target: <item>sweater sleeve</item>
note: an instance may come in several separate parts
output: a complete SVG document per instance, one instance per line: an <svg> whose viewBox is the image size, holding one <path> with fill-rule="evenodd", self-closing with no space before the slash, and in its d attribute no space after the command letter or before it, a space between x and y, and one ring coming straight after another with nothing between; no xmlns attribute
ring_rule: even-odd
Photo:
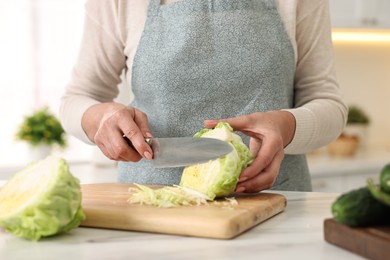
<svg viewBox="0 0 390 260"><path fill-rule="evenodd" d="M328 0L315 1L309 0L299 2L297 7L296 28L297 60L295 81L294 83L295 93L294 108L286 110L291 112L295 116L296 122L296 129L294 137L292 141L285 149L285 154L302 154L324 146L339 136L345 126L347 115L347 107L342 98L342 95L336 77L333 56L333 47L331 39L331 29Z"/></svg>
<svg viewBox="0 0 390 260"><path fill-rule="evenodd" d="M119 32L116 26L117 22L117 8L114 1L104 1L88 0L85 6L85 15L83 35L77 60L73 70L71 78L62 97L59 112L61 122L65 130L72 135L88 144L92 144L83 130L81 123L82 117L85 111L91 106L98 103L112 101L118 94L118 84L121 82L120 75L126 64L126 58L123 51L124 45Z"/></svg>

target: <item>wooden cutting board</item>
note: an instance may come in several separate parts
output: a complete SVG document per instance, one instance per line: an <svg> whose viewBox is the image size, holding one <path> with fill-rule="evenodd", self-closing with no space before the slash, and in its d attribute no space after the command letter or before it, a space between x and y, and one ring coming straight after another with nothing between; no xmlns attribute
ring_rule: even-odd
<svg viewBox="0 0 390 260"><path fill-rule="evenodd" d="M347 250L364 257L371 259L379 260L390 259L390 226L364 227L358 227L352 228L338 222L333 219L326 219L324 222L324 236L326 241Z"/></svg>
<svg viewBox="0 0 390 260"><path fill-rule="evenodd" d="M266 193L262 193L234 196L239 204L231 209L222 208L214 205L188 206L184 206L172 208L160 208L152 206L133 204L128 204L127 201L132 194L127 190L135 185L116 183L109 183L105 184L86 184L81 186L83 198L82 203L83 209L86 215L86 220L81 223L81 226L112 229L149 232L191 236L224 239L230 239L277 214L283 211L286 206L286 199L282 194Z"/></svg>

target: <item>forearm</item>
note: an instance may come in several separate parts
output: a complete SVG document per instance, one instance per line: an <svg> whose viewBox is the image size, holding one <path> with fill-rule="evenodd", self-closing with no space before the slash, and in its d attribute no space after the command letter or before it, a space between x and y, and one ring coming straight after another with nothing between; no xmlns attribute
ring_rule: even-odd
<svg viewBox="0 0 390 260"><path fill-rule="evenodd" d="M290 144L285 149L285 154L303 154L314 150L326 145L338 137L345 125L346 119L347 109L343 102L335 100L324 99L320 100L314 100L298 108L286 110L293 114L296 120L296 127L294 137Z"/></svg>
<svg viewBox="0 0 390 260"><path fill-rule="evenodd" d="M79 55L73 70L72 76L63 96L61 100L60 111L60 118L64 128L70 134L84 142L90 144L94 144L92 142L95 131L92 130L97 123L99 115L95 109L96 105L108 102L112 102L119 92L117 85L121 82L120 76L125 66L126 57L125 57L119 36L113 32L117 32L114 17L106 17L111 13L103 11L111 1L103 2L88 1L86 5L86 14L84 24L84 32L80 48Z"/></svg>
<svg viewBox="0 0 390 260"><path fill-rule="evenodd" d="M94 105L100 103L93 99L83 96L73 96L64 95L61 100L61 103L59 113L59 117L61 121L63 127L67 133L88 144L94 144L88 137L84 131L81 124L84 113L88 108Z"/></svg>
<svg viewBox="0 0 390 260"><path fill-rule="evenodd" d="M331 38L331 28L328 2L324 0L311 2L312 8L297 18L296 33L296 39L298 56L294 86L295 90L294 95L294 107L286 110L292 113L296 120L296 128L294 137L292 141L285 149L285 153L290 154L303 154L318 148L327 144L336 138L341 132L345 126L347 114L347 107L342 98L342 95L336 77L333 56L333 48Z"/></svg>

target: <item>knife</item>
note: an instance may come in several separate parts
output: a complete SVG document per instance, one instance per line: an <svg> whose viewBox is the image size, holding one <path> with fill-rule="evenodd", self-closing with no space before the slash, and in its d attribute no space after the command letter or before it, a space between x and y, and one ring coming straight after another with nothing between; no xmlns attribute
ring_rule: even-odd
<svg viewBox="0 0 390 260"><path fill-rule="evenodd" d="M208 162L209 160L213 160L223 156L233 151L233 147L227 142L218 139L212 138L181 137L180 137L176 138L145 138L145 140L151 147L153 151L153 158L152 163L155 168L162 168L179 167L193 165ZM133 146L129 139L125 136L123 136L129 145L133 147Z"/></svg>

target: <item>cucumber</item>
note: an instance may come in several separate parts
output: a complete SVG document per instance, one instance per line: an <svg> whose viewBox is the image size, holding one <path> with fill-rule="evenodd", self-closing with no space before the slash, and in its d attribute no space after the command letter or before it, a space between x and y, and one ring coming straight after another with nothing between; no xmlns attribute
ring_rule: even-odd
<svg viewBox="0 0 390 260"><path fill-rule="evenodd" d="M383 191L381 186L379 185L375 185L372 179L368 179L367 182L367 186L373 197L377 200L385 204L389 207L390 207L390 193L387 193Z"/></svg>
<svg viewBox="0 0 390 260"><path fill-rule="evenodd" d="M380 186L381 190L387 193L390 193L390 163L386 165L385 165L381 172L380 177Z"/></svg>
<svg viewBox="0 0 390 260"><path fill-rule="evenodd" d="M390 218L388 217L390 213L390 207L387 206L373 197L368 187L363 187L343 194L336 199L333 203L331 208L334 219L339 222L347 225L352 227L374 225L378 225L383 224L390 223Z"/></svg>

